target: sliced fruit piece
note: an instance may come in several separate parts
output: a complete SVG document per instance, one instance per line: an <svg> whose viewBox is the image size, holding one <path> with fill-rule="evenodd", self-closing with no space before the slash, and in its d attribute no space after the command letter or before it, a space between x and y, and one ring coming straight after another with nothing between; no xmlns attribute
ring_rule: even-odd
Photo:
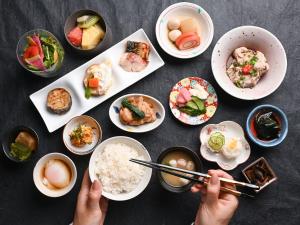
<svg viewBox="0 0 300 225"><path fill-rule="evenodd" d="M40 56L39 54L36 55L30 58L26 58L24 59L27 64L31 66L28 68L31 68L42 71L46 69L46 68L43 63L43 61Z"/></svg>
<svg viewBox="0 0 300 225"><path fill-rule="evenodd" d="M83 33L82 29L78 27L76 27L70 31L67 36L68 40L75 46L77 46L77 47L81 45Z"/></svg>
<svg viewBox="0 0 300 225"><path fill-rule="evenodd" d="M95 15L90 15L86 20L82 20L84 21L78 23L78 26L81 28L88 28L96 24L100 19L100 17Z"/></svg>
<svg viewBox="0 0 300 225"><path fill-rule="evenodd" d="M32 39L36 44L39 49L39 54L42 60L43 60L44 56L44 54L42 48L40 39L38 35L34 35L33 34Z"/></svg>
<svg viewBox="0 0 300 225"><path fill-rule="evenodd" d="M102 38L104 37L105 33L99 24L96 24L86 29L83 29L82 41L81 45L82 49L86 49L86 50L95 48L99 43Z"/></svg>
<svg viewBox="0 0 300 225"><path fill-rule="evenodd" d="M88 86L91 88L98 88L99 84L99 80L96 78L92 78L88 80Z"/></svg>
<svg viewBox="0 0 300 225"><path fill-rule="evenodd" d="M26 48L24 53L23 56L24 60L30 58L35 57L33 56L39 55L39 49L36 45L32 45Z"/></svg>
<svg viewBox="0 0 300 225"><path fill-rule="evenodd" d="M57 88L52 90L48 93L47 100L47 108L52 112L57 114L61 114L65 113L71 108L72 102L71 96L68 91L63 88Z"/></svg>
<svg viewBox="0 0 300 225"><path fill-rule="evenodd" d="M175 43L179 50L184 50L188 49L193 48L200 45L200 38L198 34L194 32L187 32L189 33L184 33L177 38Z"/></svg>
<svg viewBox="0 0 300 225"><path fill-rule="evenodd" d="M80 22L82 22L86 21L89 17L89 15L83 15L85 16L78 17L77 20L78 24Z"/></svg>

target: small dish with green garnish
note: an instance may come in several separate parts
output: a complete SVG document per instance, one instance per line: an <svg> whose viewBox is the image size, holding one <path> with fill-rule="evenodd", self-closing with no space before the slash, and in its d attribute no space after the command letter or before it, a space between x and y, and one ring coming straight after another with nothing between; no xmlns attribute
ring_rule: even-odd
<svg viewBox="0 0 300 225"><path fill-rule="evenodd" d="M18 126L6 133L2 140L2 147L5 154L11 161L18 162L24 162L30 160L37 150L38 148L39 141L37 133L31 128L26 126Z"/></svg>
<svg viewBox="0 0 300 225"><path fill-rule="evenodd" d="M165 117L165 110L162 104L156 99L150 96L142 94L129 94L121 97L114 101L110 107L109 111L109 115L112 122L118 127L123 130L130 132L137 133L141 133L150 131L158 127L163 121Z"/></svg>

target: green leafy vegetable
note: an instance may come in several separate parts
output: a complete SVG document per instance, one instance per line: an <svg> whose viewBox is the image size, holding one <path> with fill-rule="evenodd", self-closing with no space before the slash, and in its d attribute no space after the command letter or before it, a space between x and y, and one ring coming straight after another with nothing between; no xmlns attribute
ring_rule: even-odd
<svg viewBox="0 0 300 225"><path fill-rule="evenodd" d="M143 119L145 117L145 113L135 106L131 104L127 98L124 98L121 103L122 106L128 108L132 113L133 111L133 115L139 119Z"/></svg>
<svg viewBox="0 0 300 225"><path fill-rule="evenodd" d="M23 161L29 158L32 153L32 151L27 147L22 144L18 143L11 143L10 148L10 155L16 159Z"/></svg>
<svg viewBox="0 0 300 225"><path fill-rule="evenodd" d="M255 56L253 56L249 62L249 64L254 65L255 65L258 60L259 59Z"/></svg>
<svg viewBox="0 0 300 225"><path fill-rule="evenodd" d="M192 96L192 99L188 102L187 102L185 106L179 108L180 111L185 113L191 116L197 116L206 113L206 108L204 102L204 101L199 98L195 96Z"/></svg>
<svg viewBox="0 0 300 225"><path fill-rule="evenodd" d="M85 90L85 98L89 99L90 98L92 94L91 93L91 89L88 87L86 87Z"/></svg>

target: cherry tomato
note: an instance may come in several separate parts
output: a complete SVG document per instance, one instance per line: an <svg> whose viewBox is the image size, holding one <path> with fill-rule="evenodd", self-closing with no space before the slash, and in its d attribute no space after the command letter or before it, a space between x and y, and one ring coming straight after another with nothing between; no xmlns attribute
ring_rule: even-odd
<svg viewBox="0 0 300 225"><path fill-rule="evenodd" d="M250 73L253 68L253 66L248 64L246 65L242 68L242 69L243 74L247 75L245 74L250 74Z"/></svg>
<svg viewBox="0 0 300 225"><path fill-rule="evenodd" d="M24 58L24 59L33 57L39 54L39 48L36 46L29 46L25 51L23 56Z"/></svg>

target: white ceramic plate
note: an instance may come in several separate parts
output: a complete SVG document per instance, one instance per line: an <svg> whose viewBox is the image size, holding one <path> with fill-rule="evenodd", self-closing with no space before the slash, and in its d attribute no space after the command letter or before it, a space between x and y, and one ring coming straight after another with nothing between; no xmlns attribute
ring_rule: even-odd
<svg viewBox="0 0 300 225"><path fill-rule="evenodd" d="M225 92L237 98L247 100L256 100L267 96L274 92L281 84L286 74L287 62L286 54L284 48L278 39L270 32L262 28L254 26L242 26L233 29L224 34L218 41L215 46L212 54L211 65L214 76L217 82ZM226 64L229 57L235 49L244 46L248 48L261 51L265 55L270 67L269 71L265 74L254 88L239 88L234 85L226 74Z"/></svg>
<svg viewBox="0 0 300 225"><path fill-rule="evenodd" d="M141 133L150 131L158 127L163 121L165 117L165 110L162 104L156 99L150 96L142 94L129 94L121 97L114 101L111 105L109 109L109 115L112 122L118 127L123 130L130 132L137 133ZM125 125L120 121L119 116L119 111L121 107L121 103L124 98L129 97L137 97L139 96L143 96L145 100L153 105L153 108L156 114L156 118L157 118L154 122L150 123L148 123L138 126L133 126Z"/></svg>
<svg viewBox="0 0 300 225"><path fill-rule="evenodd" d="M102 131L100 126L98 122L93 118L89 116L85 115L81 115L73 118L68 122L64 128L63 133L63 141L68 150L69 150L75 154L81 155L85 155L91 153L94 149L97 144L101 141L102 137ZM78 127L80 125L85 125L89 126L93 128L93 135L92 142L91 144L87 144L81 147L77 147L71 144L70 135L72 131Z"/></svg>
<svg viewBox="0 0 300 225"><path fill-rule="evenodd" d="M76 182L77 176L77 172L76 167L72 160L67 156L63 154L55 152L54 153L50 153L46 155L39 159L39 160L36 164L33 171L33 177L34 183L36 187L40 192L49 197L59 197L64 195L71 191L74 186ZM61 189L55 190L48 189L42 182L42 176L45 164L52 159L57 159L62 161L67 164L71 172L71 179L70 184L66 187Z"/></svg>
<svg viewBox="0 0 300 225"><path fill-rule="evenodd" d="M156 26L156 37L159 44L164 51L170 55L179 58L192 58L197 56L201 54L208 48L212 41L214 33L214 28L213 23L208 13L202 8L200 6L193 3L185 2L181 2L172 5L165 9L160 15L157 21ZM199 24L199 28L198 32L200 37L200 45L195 48L186 50L178 50L176 46L169 40L168 35L168 31L167 24L169 20L175 17L180 19L189 18L193 18L197 20Z"/></svg>
<svg viewBox="0 0 300 225"><path fill-rule="evenodd" d="M163 61L156 51L143 29L140 29L134 33L104 52L77 68L40 90L29 96L31 100L39 112L45 123L49 132L52 132L64 125L72 118L82 114L103 102L114 95L138 81L164 65ZM88 67L94 64L99 64L107 59L110 59L112 63L112 69L113 83L111 87L104 96L97 97L93 97L89 99L85 98L83 83L85 72ZM150 44L150 50L149 63L143 71L139 72L125 72L119 65L119 60L121 56L125 51L126 43L128 40L135 41L142 41ZM46 101L48 92L53 89L61 87L65 88L70 94L72 98L72 104L71 108L67 113L60 115L49 112L46 107Z"/></svg>
<svg viewBox="0 0 300 225"><path fill-rule="evenodd" d="M99 145L97 146L92 155L90 159L89 166L89 175L92 182L96 179L99 179L96 177L95 170L95 159L99 153L101 153L104 149L107 144L116 143L122 143L132 147L132 148L136 149L139 154L144 157L146 161L151 161L151 158L147 150L141 143L134 139L129 137L123 136L115 136L104 141ZM102 195L109 199L117 201L123 201L131 199L137 196L142 193L147 186L150 180L152 172L152 169L148 168L145 167L145 172L143 178L133 191L127 193L113 194L103 191Z"/></svg>
<svg viewBox="0 0 300 225"><path fill-rule="evenodd" d="M200 152L203 158L209 161L216 162L222 169L227 170L231 170L235 168L240 164L245 162L249 158L251 151L249 143L245 140L244 132L241 126L235 122L231 121L224 121L218 124L210 124L203 127L200 133L200 139L201 143ZM231 159L226 158L222 153L214 153L208 149L206 143L209 138L212 131L222 131L222 133L230 133L231 137L237 138L241 141L242 145L241 153L238 157Z"/></svg>

